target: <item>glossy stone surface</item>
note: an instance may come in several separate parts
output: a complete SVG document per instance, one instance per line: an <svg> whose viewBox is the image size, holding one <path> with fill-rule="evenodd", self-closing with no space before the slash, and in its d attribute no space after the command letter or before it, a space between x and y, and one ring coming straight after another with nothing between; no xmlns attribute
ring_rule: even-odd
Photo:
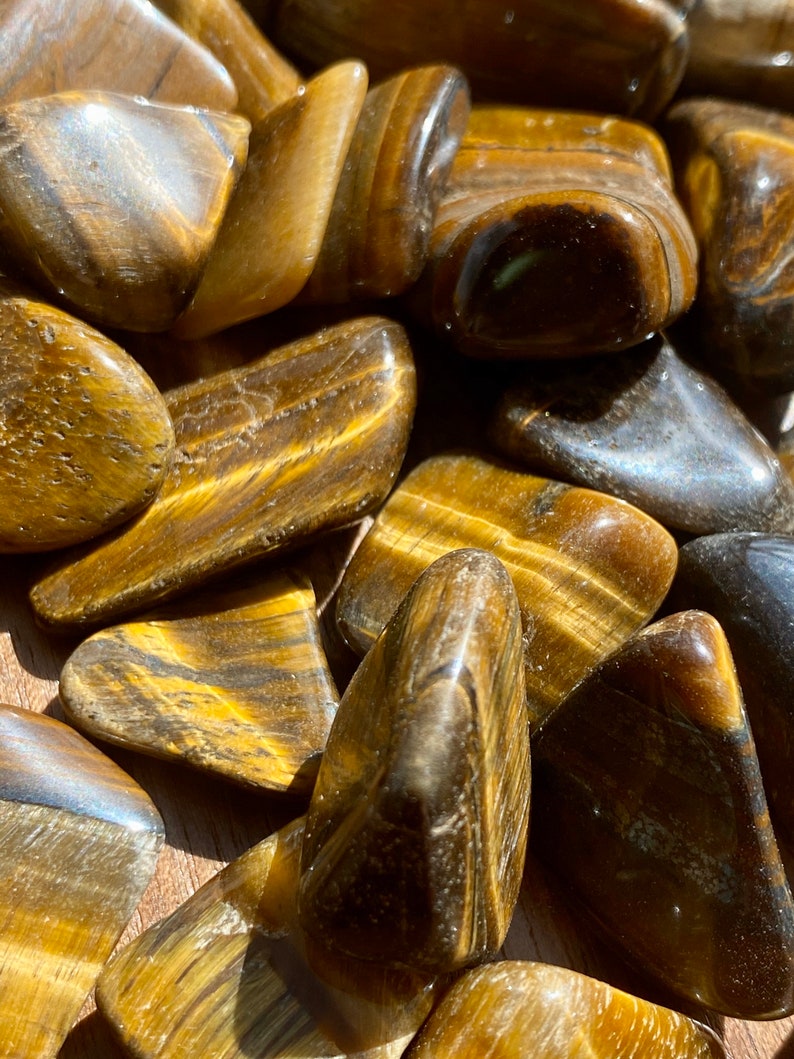
<svg viewBox="0 0 794 1059"><path fill-rule="evenodd" d="M89 735L127 748L186 763L247 786L307 795L311 792L338 698L321 645L312 586L305 576L285 572L255 579L250 586L206 593L203 598L186 601L154 619L103 629L77 647L61 672L60 696L69 720Z"/></svg>
<svg viewBox="0 0 794 1059"><path fill-rule="evenodd" d="M638 343L682 314L693 300L696 280L696 245L686 217L674 195L665 147L653 131L637 123L585 113L561 113L521 108L475 106L436 218L427 267L411 300L415 310L460 351L474 356L518 358L559 357L618 350Z"/></svg>
<svg viewBox="0 0 794 1059"><path fill-rule="evenodd" d="M488 553L468 548L441 557L421 575L350 682L334 721L308 812L302 856L299 910L304 929L336 952L377 963L444 974L494 956L505 939L520 888L526 846L530 795L529 737L524 692L521 618L514 588L502 563Z"/></svg>
<svg viewBox="0 0 794 1059"><path fill-rule="evenodd" d="M606 357L583 364L535 367L505 393L493 415L491 434L498 450L531 470L623 497L667 526L697 535L735 530L788 531L794 529L794 486L765 439L709 375L690 366L661 335L624 355Z"/></svg>
<svg viewBox="0 0 794 1059"><path fill-rule="evenodd" d="M172 452L175 437L165 402L151 380L123 350L93 328L43 302L16 285L0 280L0 415L0 553L38 551L62 547L84 541L128 519L152 501L164 477Z"/></svg>
<svg viewBox="0 0 794 1059"><path fill-rule="evenodd" d="M146 794L121 769L70 728L54 719L4 704L0 708L0 841L2 845L3 930L0 936L0 1052L6 1056L54 1057L152 877L164 834L161 818Z"/></svg>
<svg viewBox="0 0 794 1059"><path fill-rule="evenodd" d="M303 820L299 820L250 849L213 878L168 918L146 931L112 959L98 983L97 1004L127 1049L140 1059L190 1059L197 1055L244 1059L293 1055L309 1059L353 1055L366 1059L398 1059L430 1010L435 984L427 975L395 971L340 958L321 949L299 929L295 904Z"/></svg>
<svg viewBox="0 0 794 1059"><path fill-rule="evenodd" d="M140 331L167 329L190 298L200 278L230 196L246 158L249 122L233 115L146 103L144 99L99 92L68 92L13 104L0 109L0 240L4 250L33 281L82 315L100 324Z"/></svg>
<svg viewBox="0 0 794 1059"><path fill-rule="evenodd" d="M532 749L535 768L533 848L561 876L602 929L646 972L683 997L738 1018L777 1018L794 1010L794 906L770 822L757 757L728 643L716 619L702 612L690 611L669 616L646 629L584 680L542 730Z"/></svg>
<svg viewBox="0 0 794 1059"><path fill-rule="evenodd" d="M406 1059L520 1059L530 1056L546 1059L614 1059L618 1056L634 1059L725 1059L725 1052L716 1036L680 1013L628 994L605 983L563 967L525 961L505 961L467 971L446 994L407 1053Z"/></svg>
<svg viewBox="0 0 794 1059"><path fill-rule="evenodd" d="M470 111L468 86L462 74L450 66L436 65L404 71L368 91L336 193L320 254L304 294L315 301L340 302L358 298L377 298L401 294L418 278L427 258L435 214Z"/></svg>
<svg viewBox="0 0 794 1059"><path fill-rule="evenodd" d="M271 111L252 128L248 163L218 236L201 283L190 306L177 323L174 333L181 338L198 338L285 306L304 287L317 259L345 160L367 90L368 78L364 65L350 60L327 69L308 82L304 90Z"/></svg>
<svg viewBox="0 0 794 1059"><path fill-rule="evenodd" d="M405 332L399 325L378 317L365 317L332 327L243 366L170 392L167 399L176 434L175 456L157 498L142 515L82 553L66 556L62 564L44 575L33 587L31 598L40 619L48 625L97 624L170 597L244 561L301 544L311 536L353 522L381 503L391 488L403 458L415 405L415 371Z"/></svg>
<svg viewBox="0 0 794 1059"><path fill-rule="evenodd" d="M533 726L555 708L588 670L646 623L662 602L674 575L678 552L671 537L656 521L625 502L595 492L532 476L477 456L447 454L426 459L405 478L380 511L345 574L338 598L337 615L346 638L361 655L371 646L416 578L438 557L457 548L476 547L491 551L504 563L516 587L524 625L528 710Z"/></svg>

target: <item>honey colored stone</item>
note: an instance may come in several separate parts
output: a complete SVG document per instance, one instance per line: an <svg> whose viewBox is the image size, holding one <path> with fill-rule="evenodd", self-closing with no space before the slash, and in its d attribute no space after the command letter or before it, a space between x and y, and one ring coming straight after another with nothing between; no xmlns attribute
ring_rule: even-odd
<svg viewBox="0 0 794 1059"><path fill-rule="evenodd" d="M101 324L138 331L167 329L190 298L200 278L231 193L246 158L249 124L243 117L148 103L143 99L98 92L68 92L13 104L0 110L0 243L29 277L81 314Z"/></svg>
<svg viewBox="0 0 794 1059"><path fill-rule="evenodd" d="M362 654L371 646L416 578L438 557L457 548L476 547L491 551L504 563L516 587L525 631L525 658L529 717L533 726L554 710L586 672L650 620L664 598L675 572L677 552L673 539L655 520L628 504L601 493L539 478L477 456L445 454L427 459L410 473L389 498L351 561L340 588L337 615L347 641Z"/></svg>
<svg viewBox="0 0 794 1059"><path fill-rule="evenodd" d="M344 959L324 951L300 930L295 904L303 823L300 819L249 850L212 879L169 917L147 930L111 960L98 982L97 1001L101 1011L131 1054L143 1059L191 1059L197 1055L241 1059L271 1059L292 1055L310 1059L354 1055L366 1059L398 1059L430 1010L436 983L425 974L395 971Z"/></svg>
<svg viewBox="0 0 794 1059"><path fill-rule="evenodd" d="M530 792L529 740L523 674L521 617L514 589L504 566L491 554L468 548L441 557L421 575L350 682L334 721L308 812L301 862L300 917L306 931L334 950L381 965L422 969L442 975L493 956L504 942L520 888L526 845Z"/></svg>
<svg viewBox="0 0 794 1059"><path fill-rule="evenodd" d="M406 1059L544 1059L615 1059L616 1055L638 1059L725 1059L725 1051L717 1037L703 1026L677 1012L626 993L607 984L566 968L533 962L505 961L468 971L450 988L407 1053Z"/></svg>
<svg viewBox="0 0 794 1059"><path fill-rule="evenodd" d="M5 0L0 11L0 101L2 105L59 92L78 90L102 90L177 105L191 105L221 111L234 111L238 92L226 69L203 47L194 41L146 0Z"/></svg>
<svg viewBox="0 0 794 1059"><path fill-rule="evenodd" d="M313 588L305 576L284 572L257 579L250 586L210 592L151 619L105 629L82 643L70 656L60 676L60 696L69 720L89 735L134 750L176 760L251 787L310 794L338 700L320 640Z"/></svg>
<svg viewBox="0 0 794 1059"><path fill-rule="evenodd" d="M0 280L0 416L0 553L51 550L84 541L128 519L152 501L163 479L172 454L174 435L166 404L150 379L122 349L93 328L43 302L16 285Z"/></svg>
<svg viewBox="0 0 794 1059"><path fill-rule="evenodd" d="M310 536L354 522L381 503L391 488L404 456L415 404L415 371L405 332L400 326L377 316L349 321L277 350L251 363L169 392L168 403L176 434L175 456L156 500L137 518L84 552L69 556L34 585L31 598L41 621L52 626L100 624L178 594L215 574L262 555L304 543Z"/></svg>
<svg viewBox="0 0 794 1059"><path fill-rule="evenodd" d="M162 822L150 799L125 773L71 728L48 717L5 705L0 706L0 841L2 845L3 930L0 939L0 1055L13 1059L24 1056L48 1059L56 1055L87 996L152 877L164 834Z"/></svg>
<svg viewBox="0 0 794 1059"><path fill-rule="evenodd" d="M246 171L231 202L200 285L190 305L173 331L179 338L197 338L278 309L292 300L304 286L318 258L340 176L367 90L368 76L363 64L349 60L329 68L308 82L303 91L273 110L252 128Z"/></svg>
<svg viewBox="0 0 794 1059"><path fill-rule="evenodd" d="M320 254L303 296L317 301L342 302L357 298L378 298L401 294L417 279L426 262L436 210L465 127L470 108L468 87L462 74L451 66L435 65L402 72L368 91L339 183Z"/></svg>
<svg viewBox="0 0 794 1059"><path fill-rule="evenodd" d="M794 1010L794 906L769 819L760 771L728 643L716 619L702 612L690 611L670 616L646 629L584 680L542 730L532 750L535 767L533 846L567 883L602 928L647 973L686 999L738 1018L779 1018Z"/></svg>

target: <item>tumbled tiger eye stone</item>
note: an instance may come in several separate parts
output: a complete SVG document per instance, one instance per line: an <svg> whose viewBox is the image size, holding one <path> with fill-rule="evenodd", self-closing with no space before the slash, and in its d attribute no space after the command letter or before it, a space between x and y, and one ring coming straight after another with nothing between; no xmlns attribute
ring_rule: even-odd
<svg viewBox="0 0 794 1059"><path fill-rule="evenodd" d="M69 727L54 719L4 704L0 708L0 842L2 846L2 932L0 936L0 1043L5 1056L55 1057L88 994L151 879L164 835L162 820L146 794L122 770Z"/></svg>
<svg viewBox="0 0 794 1059"><path fill-rule="evenodd" d="M322 649L312 587L305 575L274 573L245 588L211 592L195 602L187 601L156 618L105 629L82 643L69 658L60 677L60 696L69 720L90 735L131 749L186 763L245 785L309 795L337 704L337 693Z"/></svg>
<svg viewBox="0 0 794 1059"><path fill-rule="evenodd" d="M214 112L152 104L141 99L100 92L68 92L13 104L0 109L0 244L30 278L80 313L102 324L139 331L167 329L187 302L198 282L230 196L246 157L249 124L244 118Z"/></svg>
<svg viewBox="0 0 794 1059"><path fill-rule="evenodd" d="M301 861L300 914L305 931L335 950L383 965L420 967L440 975L493 956L504 942L518 895L526 846L530 789L529 740L524 691L521 617L513 585L503 565L489 553L467 548L441 557L421 575L351 680L333 724L309 808Z"/></svg>
<svg viewBox="0 0 794 1059"><path fill-rule="evenodd" d="M298 1055L308 1059L353 1055L366 1059L398 1059L432 1007L434 979L416 972L396 971L344 958L322 950L297 924L296 902L303 823L300 819L256 845L214 877L169 917L148 929L114 957L101 976L96 993L99 1008L127 1049L140 1059L189 1059L197 1055L242 1059Z"/></svg>
<svg viewBox="0 0 794 1059"><path fill-rule="evenodd" d="M284 347L248 364L171 391L166 399L175 427L176 451L156 500L139 517L100 540L93 548L69 556L34 585L31 597L40 620L51 625L100 623L170 597L242 562L305 542L311 536L355 521L384 501L404 457L415 404L415 371L406 335L400 325L376 316L346 322Z"/></svg>
<svg viewBox="0 0 794 1059"><path fill-rule="evenodd" d="M530 1056L546 1059L613 1059L619 1055L636 1059L725 1059L725 1051L716 1035L682 1014L631 995L595 979L566 968L527 961L504 961L467 971L445 995L406 1054L406 1059L520 1059Z"/></svg>
<svg viewBox="0 0 794 1059"><path fill-rule="evenodd" d="M191 304L177 323L174 332L179 338L198 338L282 307L294 298L304 286L317 260L345 159L367 89L368 79L364 65L350 60L328 68L307 83L304 90L271 111L252 128L248 163L225 217L201 283Z"/></svg>
<svg viewBox="0 0 794 1059"><path fill-rule="evenodd" d="M706 613L689 611L670 616L646 629L589 675L544 726L532 750L535 768L533 848L566 882L601 927L642 969L688 1000L739 1018L777 1018L794 1010L794 906L769 819L760 770L728 643L717 621Z"/></svg>
<svg viewBox="0 0 794 1059"><path fill-rule="evenodd" d="M636 344L670 323L688 308L696 291L696 245L686 217L673 193L669 164L663 144L652 130L636 123L598 115L475 106L450 174L449 187L437 212L427 266L411 299L415 309L461 352L481 357L558 357L614 350Z"/></svg>
<svg viewBox="0 0 794 1059"><path fill-rule="evenodd" d="M129 518L153 500L166 472L175 440L165 401L149 378L121 348L81 321L36 299L23 289L0 278L0 467L0 552L44 551L85 541Z"/></svg>
<svg viewBox="0 0 794 1059"><path fill-rule="evenodd" d="M491 551L506 565L516 588L525 630L525 658L529 716L533 726L554 709L587 671L651 619L670 586L678 556L673 539L656 521L629 504L601 493L539 478L476 456L446 454L427 459L409 474L385 503L347 569L339 592L337 615L347 641L362 655L369 649L417 577L438 557L457 548L476 547Z"/></svg>
<svg viewBox="0 0 794 1059"><path fill-rule="evenodd" d="M794 487L768 443L711 377L689 365L663 336L657 336L625 355L600 358L583 364L536 367L508 389L495 410L490 432L499 450L530 469L622 497L670 527L697 534L735 530L794 531Z"/></svg>

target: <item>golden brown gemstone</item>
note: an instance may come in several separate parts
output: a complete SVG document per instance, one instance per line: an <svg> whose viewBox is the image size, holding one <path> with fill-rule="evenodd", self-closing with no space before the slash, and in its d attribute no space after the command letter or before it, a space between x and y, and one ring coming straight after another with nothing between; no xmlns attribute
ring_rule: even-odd
<svg viewBox="0 0 794 1059"><path fill-rule="evenodd" d="M72 729L54 719L5 704L0 707L0 841L2 845L3 930L0 936L0 1049L5 1056L55 1057L84 1001L150 881L164 836L162 821L148 796L118 767Z"/></svg>
<svg viewBox="0 0 794 1059"><path fill-rule="evenodd" d="M303 822L299 820L250 849L211 880L165 920L146 931L112 959L99 980L97 994L99 1008L129 1051L140 1059L190 1059L196 1055L237 1059L300 1056L309 1059L354 1055L364 1059L398 1059L428 1013L432 1003L435 982L425 974L390 970L325 953L297 924L296 901Z"/></svg>
<svg viewBox="0 0 794 1059"><path fill-rule="evenodd" d="M201 283L192 302L173 330L179 338L198 338L282 307L294 298L305 285L318 256L344 162L367 89L367 72L359 62L349 61L332 66L308 82L303 91L270 112L252 128L248 161L238 188L230 204Z"/></svg>
<svg viewBox="0 0 794 1059"><path fill-rule="evenodd" d="M339 183L321 251L304 294L316 301L341 302L356 298L376 298L400 294L416 280L426 262L435 213L470 110L468 88L463 74L451 67L439 65L405 71L368 91Z"/></svg>
<svg viewBox="0 0 794 1059"><path fill-rule="evenodd" d="M350 682L332 727L309 809L301 861L300 916L305 930L334 950L381 965L416 968L442 974L493 956L504 942L520 888L526 845L530 790L529 740L524 691L521 617L513 585L503 565L487 552L466 548L441 557L421 575Z"/></svg>
<svg viewBox="0 0 794 1059"><path fill-rule="evenodd" d="M249 586L215 591L146 620L102 630L84 642L70 656L60 676L60 694L68 719L90 736L157 756L178 760L245 785L309 795L337 704L337 695L321 645L313 590L306 576L284 572L262 577Z"/></svg>
<svg viewBox="0 0 794 1059"><path fill-rule="evenodd" d="M597 492L538 478L476 456L442 455L423 461L394 491L351 561L340 588L337 614L346 639L362 654L371 646L416 578L438 557L457 548L476 547L491 551L504 563L515 584L524 623L527 691L530 720L533 726L558 705L587 671L650 620L663 599L675 573L677 551L673 539L656 521L629 504Z"/></svg>
<svg viewBox="0 0 794 1059"><path fill-rule="evenodd" d="M81 313L102 324L140 331L166 329L189 300L199 280L228 201L246 157L249 124L244 118L194 109L151 104L142 99L99 92L69 92L13 104L0 110L0 237L5 249L31 278Z"/></svg>
<svg viewBox="0 0 794 1059"><path fill-rule="evenodd" d="M687 999L738 1018L777 1018L794 1011L794 906L769 819L759 767L728 643L718 622L706 613L690 611L669 616L645 630L591 674L546 723L532 751L535 768L533 846L570 886L598 923L644 970Z"/></svg>
<svg viewBox="0 0 794 1059"><path fill-rule="evenodd" d="M23 289L0 278L0 452L0 552L44 551L84 541L128 519L151 501L160 487L172 454L174 434L166 405L158 390L133 359L118 346L86 324L36 299Z"/></svg>
<svg viewBox="0 0 794 1059"><path fill-rule="evenodd" d="M305 542L309 536L353 522L381 503L389 491L403 459L415 403L415 371L405 332L398 324L375 316L351 321L279 349L247 365L169 392L167 401L177 434L175 456L156 500L139 517L44 575L33 588L32 600L41 620L52 625L99 623L172 596L246 560Z"/></svg>
<svg viewBox="0 0 794 1059"><path fill-rule="evenodd" d="M724 1050L716 1035L680 1013L623 992L603 982L562 967L533 962L505 961L467 971L438 1004L405 1059L527 1059L614 1059L619 1056L634 1059L726 1059Z"/></svg>
<svg viewBox="0 0 794 1059"><path fill-rule="evenodd" d="M0 102L4 104L69 90L103 90L131 96L139 96L162 103L203 107L221 111L234 111L238 93L226 69L205 48L195 42L145 0L5 0L0 11Z"/></svg>
<svg viewBox="0 0 794 1059"><path fill-rule="evenodd" d="M653 131L634 122L590 114L557 113L519 108L475 107L450 175L449 188L439 208L431 242L429 263L412 298L417 311L462 352L482 357L558 357L620 349L639 342L670 323L689 307L696 290L696 245L687 220L673 193L669 164L663 144Z"/></svg>

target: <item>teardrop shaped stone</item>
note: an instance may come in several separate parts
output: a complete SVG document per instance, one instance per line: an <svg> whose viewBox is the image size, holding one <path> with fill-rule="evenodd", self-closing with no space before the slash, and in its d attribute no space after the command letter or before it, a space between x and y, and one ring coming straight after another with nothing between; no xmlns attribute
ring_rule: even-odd
<svg viewBox="0 0 794 1059"><path fill-rule="evenodd" d="M104 629L82 643L70 656L60 676L60 696L69 720L89 735L138 751L180 761L251 787L310 794L337 703L337 695L321 645L313 590L306 576L284 571L264 576L249 586L211 591L148 620Z"/></svg>
<svg viewBox="0 0 794 1059"><path fill-rule="evenodd" d="M230 196L246 158L249 124L244 118L216 112L148 103L145 99L100 92L67 92L12 104L0 109L0 236L5 250L28 277L81 314L100 324L139 331L167 329L188 302L200 278Z"/></svg>
<svg viewBox="0 0 794 1059"><path fill-rule="evenodd" d="M49 717L4 704L0 708L0 842L2 846L3 929L0 935L0 1041L4 1055L54 1058L153 875L164 836L162 820L146 794L124 772L71 728Z"/></svg>
<svg viewBox="0 0 794 1059"><path fill-rule="evenodd" d="M300 918L306 931L336 951L381 965L423 969L441 975L493 956L503 944L518 896L525 855L530 793L529 741L524 692L521 618L514 588L503 565L489 553L468 548L441 557L421 575L350 682L332 727L308 813L301 861Z"/></svg>
<svg viewBox="0 0 794 1059"><path fill-rule="evenodd" d="M25 290L0 278L0 415L0 552L43 551L82 542L130 518L152 501L165 475L174 445L173 428L163 397L137 363L113 342L83 322L43 302Z"/></svg>
<svg viewBox="0 0 794 1059"><path fill-rule="evenodd" d="M378 316L349 321L269 353L256 361L170 392L167 401L177 437L175 455L157 498L140 516L89 548L67 557L33 586L31 598L41 622L54 626L99 624L173 596L247 560L304 543L310 536L354 522L381 503L391 488L404 455L415 404L415 369L404 329Z"/></svg>
<svg viewBox="0 0 794 1059"><path fill-rule="evenodd" d="M794 1011L794 905L769 819L760 771L728 643L716 619L702 612L690 611L669 616L646 629L586 678L545 725L532 748L535 767L533 848L564 880L601 928L646 972L686 999L738 1018L779 1018Z"/></svg>
<svg viewBox="0 0 794 1059"><path fill-rule="evenodd" d="M376 639L417 577L438 557L457 548L475 547L491 551L504 563L516 587L524 625L528 709L531 725L536 725L559 704L586 672L645 624L660 606L674 575L678 553L672 537L652 518L621 500L521 472L478 456L445 454L425 460L406 477L385 503L346 571L338 597L337 616L347 641L363 655Z"/></svg>

